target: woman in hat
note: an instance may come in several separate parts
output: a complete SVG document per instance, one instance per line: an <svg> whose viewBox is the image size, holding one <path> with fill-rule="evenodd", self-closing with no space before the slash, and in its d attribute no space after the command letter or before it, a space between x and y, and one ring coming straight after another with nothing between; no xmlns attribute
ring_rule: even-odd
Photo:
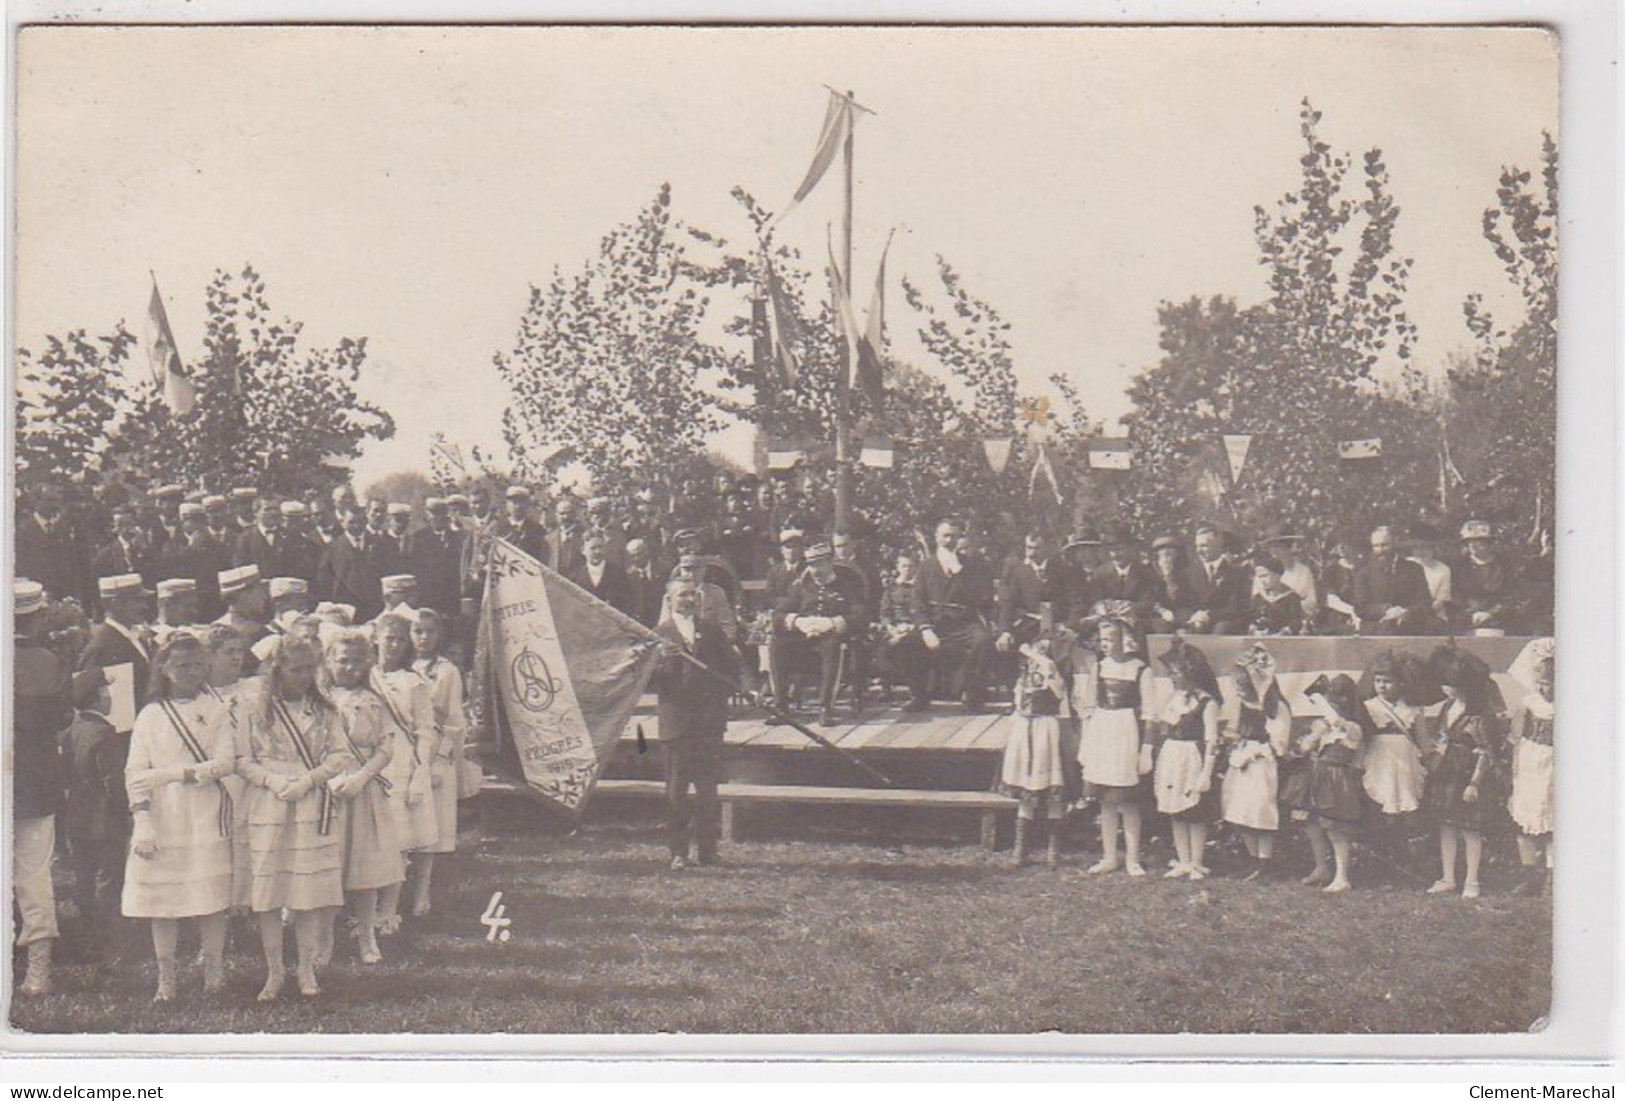
<svg viewBox="0 0 1625 1101"><path fill-rule="evenodd" d="M1137 789L1143 776L1151 771L1150 744L1143 740L1143 726L1150 703L1150 674L1132 630L1133 607L1123 600L1098 603L1090 621L1097 625L1099 650L1092 674L1081 687L1092 700L1080 737L1079 754L1083 780L1099 794L1102 858L1089 869L1090 874L1102 874L1125 868L1130 876L1140 877L1146 874L1140 860L1142 821ZM1123 862L1118 860L1117 835L1121 823L1125 850Z"/></svg>
<svg viewBox="0 0 1625 1101"><path fill-rule="evenodd" d="M134 821L121 905L125 917L150 919L158 970L156 1002L170 1002L176 995L179 921L197 917L203 950L205 992L222 989L226 912L231 902L234 813L231 798L220 782L235 770L235 749L230 711L206 686L207 666L204 644L194 632L178 628L167 637L153 664L152 699L135 718L124 775Z"/></svg>
<svg viewBox="0 0 1625 1101"><path fill-rule="evenodd" d="M436 841L422 850L417 859L417 877L412 908L413 917L430 912L432 872L436 855L455 852L458 829L457 766L463 755L468 722L464 706L465 693L462 671L442 653L447 634L445 619L432 609L418 609L410 631L414 655L412 667L429 683L435 722L440 732L437 752L429 763L431 782L429 797L436 823Z"/></svg>
<svg viewBox="0 0 1625 1101"><path fill-rule="evenodd" d="M435 847L439 840L433 786L433 763L439 754L441 736L435 718L431 683L413 668L414 654L411 641L411 621L400 611L383 613L374 623L373 638L378 661L370 681L389 712L394 740L390 761L384 774L392 786L389 805L395 817L395 836L409 862L412 854ZM393 936L400 928L399 903L402 887L399 883L382 888L379 898L377 924L380 934Z"/></svg>
<svg viewBox="0 0 1625 1101"><path fill-rule="evenodd" d="M1291 734L1292 716L1276 680L1274 659L1263 646L1255 644L1236 658L1235 692L1225 703L1227 766L1221 785L1221 806L1224 820L1237 827L1256 866L1247 878L1259 878L1273 858L1275 835L1279 828L1279 758L1286 754Z"/></svg>
<svg viewBox="0 0 1625 1101"><path fill-rule="evenodd" d="M1433 742L1425 792L1426 804L1438 823L1442 875L1428 890L1431 895L1455 892L1457 847L1465 849L1465 877L1462 884L1462 897L1472 900L1480 896L1479 872L1485 835L1504 799L1498 779L1499 732L1490 707L1491 681L1487 666L1451 645L1436 650L1429 664L1446 697L1433 723Z"/></svg>
<svg viewBox="0 0 1625 1101"><path fill-rule="evenodd" d="M1253 558L1254 583L1251 599L1251 627L1249 633L1256 635L1291 635L1306 633L1306 618L1301 598L1284 581L1284 565L1270 554L1260 553Z"/></svg>
<svg viewBox="0 0 1625 1101"><path fill-rule="evenodd" d="M1420 808L1425 779L1420 749L1420 725L1418 711L1405 701L1406 673L1393 651L1383 651L1374 658L1368 670L1372 693L1364 702L1370 726L1362 761L1364 790L1384 816L1394 818L1414 812Z"/></svg>
<svg viewBox="0 0 1625 1101"><path fill-rule="evenodd" d="M1509 670L1510 676L1530 690L1514 707L1510 733L1512 744L1512 779L1508 810L1518 829L1517 844L1525 878L1514 893L1529 894L1544 891L1553 862L1553 838L1555 819L1555 777L1553 736L1555 716L1553 702L1554 667L1553 642L1549 637L1530 642Z"/></svg>
<svg viewBox="0 0 1625 1101"><path fill-rule="evenodd" d="M1153 784L1159 812L1170 815L1176 856L1165 877L1203 880L1209 873L1203 862L1209 822L1214 818L1213 777L1218 751L1219 690L1212 669L1202 651L1178 639L1163 660L1172 683L1172 692L1156 718L1161 744L1157 747Z"/></svg>
<svg viewBox="0 0 1625 1101"><path fill-rule="evenodd" d="M291 913L298 954L296 976L302 994L311 998L319 993L316 975L326 912L343 905L343 835L329 781L353 767L337 710L316 684L322 655L312 639L291 636L283 639L269 658L266 675L239 703L237 729L237 767L248 782L252 907L258 918L268 977L258 1000L276 1000L285 981L283 910Z"/></svg>
<svg viewBox="0 0 1625 1101"><path fill-rule="evenodd" d="M344 801L344 840L343 885L355 918L360 960L365 966L379 963L382 957L376 940L377 906L380 891L405 881L405 864L390 802L393 787L384 774L395 748L393 727L386 704L369 682L374 660L372 642L364 630L343 627L326 644L325 655L332 682L332 697L354 765L330 783L335 796Z"/></svg>
<svg viewBox="0 0 1625 1101"><path fill-rule="evenodd" d="M1294 786L1285 799L1295 818L1302 821L1315 861L1314 870L1301 881L1310 886L1321 886L1328 894L1350 891L1350 850L1353 830L1362 818L1363 806L1359 759L1365 740L1367 722L1357 683L1343 673L1333 678L1319 677L1304 692L1323 711L1297 746L1300 752L1308 754L1311 762L1302 787Z"/></svg>
<svg viewBox="0 0 1625 1101"><path fill-rule="evenodd" d="M1183 630L1189 627L1191 616L1199 605L1199 600L1190 581L1188 560L1182 543L1176 536L1164 535L1153 540L1153 571L1155 578L1154 612L1159 630Z"/></svg>
<svg viewBox="0 0 1625 1101"><path fill-rule="evenodd" d="M1006 738L1001 770L1000 791L1019 800L1013 859L1018 866L1026 861L1029 831L1041 807L1048 823L1047 863L1058 863L1060 835L1066 809L1066 780L1062 749L1062 717L1070 717L1068 686L1072 679L1072 651L1075 637L1071 631L1045 621L1037 638L1021 647L1022 665L1015 687L1015 712L1005 718Z"/></svg>
<svg viewBox="0 0 1625 1101"><path fill-rule="evenodd" d="M1321 633L1343 635L1353 633L1357 616L1353 606L1353 588L1355 575L1362 562L1361 539L1351 531L1343 531L1334 535L1328 542L1327 555L1320 578L1324 614L1320 625Z"/></svg>

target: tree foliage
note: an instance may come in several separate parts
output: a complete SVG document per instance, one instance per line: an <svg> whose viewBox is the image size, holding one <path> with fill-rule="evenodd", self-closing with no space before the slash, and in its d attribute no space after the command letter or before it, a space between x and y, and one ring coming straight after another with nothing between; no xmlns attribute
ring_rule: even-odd
<svg viewBox="0 0 1625 1101"><path fill-rule="evenodd" d="M1364 198L1346 194L1354 157L1334 152L1320 136L1321 114L1305 99L1300 115L1299 183L1269 211L1255 208L1255 235L1270 290L1264 302L1244 308L1225 296L1161 305L1163 359L1132 382L1130 428L1135 466L1127 481L1126 508L1142 526L1173 527L1200 516L1251 528L1276 518L1322 533L1333 523L1413 511L1429 498L1431 455L1426 441L1429 414L1380 379L1385 367L1405 373L1417 333L1403 306L1411 259L1395 254L1392 235L1399 216L1380 149L1370 149L1359 162ZM1383 459L1352 464L1338 458L1340 441L1381 438ZM1240 480L1233 479L1220 440L1224 434L1249 435L1252 440Z"/></svg>
<svg viewBox="0 0 1625 1101"><path fill-rule="evenodd" d="M186 364L198 395L192 411L178 416L163 400L148 372L128 370L134 339L121 322L110 335L91 340L81 329L63 338L48 337L40 355L19 348L18 467L22 488L66 484L83 505L111 505L165 481L216 492L247 483L274 495L301 496L326 491L348 478L341 463L358 455L363 441L391 437L395 427L387 412L361 399L355 390L366 361L366 340L345 338L332 348L301 348L301 322L273 319L262 278L249 266L239 276L219 271L207 289L204 355Z"/></svg>
<svg viewBox="0 0 1625 1101"><path fill-rule="evenodd" d="M672 217L670 185L665 185L632 222L617 227L603 238L597 255L572 276L557 272L545 287L533 286L511 353L494 356L494 364L513 395L502 425L517 479L534 482L551 481L553 459L567 453L583 461L598 482L610 488L642 475L659 481L677 460L700 453L717 423L703 392L702 377L717 365L720 353L700 336L709 300L685 254L684 227Z"/></svg>

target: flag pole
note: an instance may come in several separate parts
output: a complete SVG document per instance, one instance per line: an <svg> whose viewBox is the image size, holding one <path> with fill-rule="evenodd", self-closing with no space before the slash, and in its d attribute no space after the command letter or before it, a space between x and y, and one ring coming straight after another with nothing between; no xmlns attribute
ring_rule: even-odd
<svg viewBox="0 0 1625 1101"><path fill-rule="evenodd" d="M836 421L836 472L833 531L841 531L847 529L851 502L851 397L852 373L856 366L852 361L852 346L858 334L853 333L840 343L841 367L837 398ZM853 163L855 126L848 125L843 146L844 196L842 226L841 278L851 294L854 181ZM850 107L855 105L854 93L849 89L844 96Z"/></svg>

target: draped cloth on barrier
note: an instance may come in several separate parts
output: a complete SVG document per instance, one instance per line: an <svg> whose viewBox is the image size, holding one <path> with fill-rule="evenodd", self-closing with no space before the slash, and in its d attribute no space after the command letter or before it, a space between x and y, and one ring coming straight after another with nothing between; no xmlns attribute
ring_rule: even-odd
<svg viewBox="0 0 1625 1101"><path fill-rule="evenodd" d="M1384 651L1411 655L1424 663L1448 639L1436 636L1386 637L1342 636L1260 637L1183 635L1184 642L1201 650L1210 662L1226 698L1233 697L1237 655L1258 643L1274 658L1277 683L1295 718L1304 719L1319 714L1315 706L1303 697L1303 691L1317 676L1344 673L1357 681L1375 656ZM1528 637L1460 637L1453 644L1487 664L1508 708L1514 707L1531 689L1507 672L1532 640ZM1175 635L1151 635L1148 642L1156 693L1162 699L1169 688L1161 660L1175 643ZM1437 686L1419 686L1424 698L1412 701L1423 706L1438 702Z"/></svg>
<svg viewBox="0 0 1625 1101"><path fill-rule="evenodd" d="M582 812L654 670L659 650L652 632L509 543L497 539L490 555L476 651L476 693L483 723L497 737L499 761L512 749L528 791L573 818Z"/></svg>

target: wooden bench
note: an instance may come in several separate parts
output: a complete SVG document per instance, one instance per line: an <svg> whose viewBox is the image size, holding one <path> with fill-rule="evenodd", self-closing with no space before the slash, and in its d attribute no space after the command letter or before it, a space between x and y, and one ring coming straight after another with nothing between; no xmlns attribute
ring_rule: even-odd
<svg viewBox="0 0 1625 1101"><path fill-rule="evenodd" d="M734 833L733 806L743 803L754 803L956 808L981 811L981 843L990 850L994 847L999 813L1015 811L1017 800L996 793L946 790L851 788L777 784L724 783L719 786L718 795L722 813L722 831L724 840L732 840ZM607 780L600 780L596 787L597 794L613 796L663 796L665 784L656 780Z"/></svg>
<svg viewBox="0 0 1625 1101"><path fill-rule="evenodd" d="M990 850L995 847L999 814L1016 811L1017 800L996 793L958 790L895 789L832 787L777 784L722 783L718 792L722 816L723 839L732 840L734 833L734 806L743 803L794 803L828 805L954 808L981 811L981 843ZM603 796L664 796L664 783L658 780L604 779L596 783L595 794ZM485 790L515 790L512 784L487 777Z"/></svg>

